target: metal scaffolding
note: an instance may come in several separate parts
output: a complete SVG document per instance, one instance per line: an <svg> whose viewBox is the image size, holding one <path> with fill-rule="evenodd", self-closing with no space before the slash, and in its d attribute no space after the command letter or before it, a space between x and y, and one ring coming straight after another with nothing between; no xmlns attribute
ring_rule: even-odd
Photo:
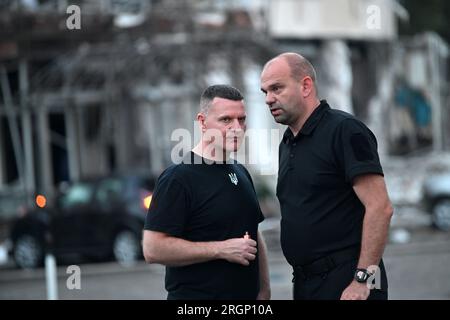
<svg viewBox="0 0 450 320"><path fill-rule="evenodd" d="M171 137L168 133L174 125L185 126L189 118L183 115L195 111L199 94L206 84L205 75L208 71L208 63L214 63L214 59L223 59L234 84L242 83L241 62L246 56L261 63L273 54L272 44L265 33L253 28L250 16L243 10L220 8L219 12L225 19L221 25L213 25L201 19L195 20L197 14L217 10L212 1L75 1L82 9L81 29L73 31L65 29L66 3L57 1L41 1L34 7L23 7L20 1L4 1L0 3L0 66L3 98L0 102L0 119L6 117L14 145L14 156L9 155L16 163L19 183L28 196L40 191L50 196L54 195L57 179L54 148L62 148L67 155L68 176L72 182L90 175L130 170L136 167L145 167L156 173L167 164L167 140ZM144 111L150 125L148 143L142 143L135 137L140 135L138 125L141 120ZM62 115L64 134L52 130L54 114ZM124 13L126 17L139 23L126 28L122 26ZM18 73L19 89L10 91L13 75ZM0 167L0 185L5 182L4 170ZM161 112L168 113L168 119L161 118ZM0 149L4 147L0 138ZM180 112L172 112L176 107Z"/></svg>

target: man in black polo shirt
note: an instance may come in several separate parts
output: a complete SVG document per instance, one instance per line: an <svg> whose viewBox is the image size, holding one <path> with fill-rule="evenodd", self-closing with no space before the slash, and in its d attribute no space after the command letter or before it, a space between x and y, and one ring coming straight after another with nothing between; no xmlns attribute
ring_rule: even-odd
<svg viewBox="0 0 450 320"><path fill-rule="evenodd" d="M143 247L145 259L150 263L158 263L166 265L166 287L169 299L270 299L270 289L265 245L258 230L258 224L264 219L256 195L252 180L248 172L242 165L230 160L229 154L239 148L246 129L245 121L246 117L242 96L237 89L224 85L216 85L207 88L202 95L200 103L201 110L197 117L202 134L201 142L184 158L181 164L171 166L162 173L158 180L151 204L145 221Z"/></svg>
<svg viewBox="0 0 450 320"><path fill-rule="evenodd" d="M261 77L261 88L266 96L266 102L276 122L288 125L280 145L279 152L279 171L277 187L277 194L281 207L281 242L284 255L294 270L294 299L387 299L387 279L381 257L387 240L390 219L393 211L387 192L377 151L377 143L374 135L365 125L350 114L330 108L325 100L319 101L315 84L316 76L313 66L303 57L294 53L284 53L271 60L265 65Z"/></svg>

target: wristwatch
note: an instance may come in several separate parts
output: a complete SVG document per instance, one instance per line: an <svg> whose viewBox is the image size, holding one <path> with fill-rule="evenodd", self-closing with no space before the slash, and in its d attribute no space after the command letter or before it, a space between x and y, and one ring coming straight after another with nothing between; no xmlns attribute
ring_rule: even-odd
<svg viewBox="0 0 450 320"><path fill-rule="evenodd" d="M366 269L362 269L358 268L355 272L354 277L355 280L360 283L366 283L368 279L372 274Z"/></svg>

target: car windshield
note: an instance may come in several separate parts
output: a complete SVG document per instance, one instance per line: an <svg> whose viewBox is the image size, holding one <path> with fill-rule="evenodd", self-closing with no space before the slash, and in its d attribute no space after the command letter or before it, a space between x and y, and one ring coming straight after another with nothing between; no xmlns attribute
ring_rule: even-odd
<svg viewBox="0 0 450 320"><path fill-rule="evenodd" d="M81 205L89 203L91 200L93 192L93 186L85 183L82 183L71 186L68 191L60 200L60 207L65 208L71 207L77 205Z"/></svg>
<svg viewBox="0 0 450 320"><path fill-rule="evenodd" d="M96 197L97 200L102 206L109 205L113 202L117 202L122 196L123 186L121 180L117 179L106 179L100 183L98 189Z"/></svg>

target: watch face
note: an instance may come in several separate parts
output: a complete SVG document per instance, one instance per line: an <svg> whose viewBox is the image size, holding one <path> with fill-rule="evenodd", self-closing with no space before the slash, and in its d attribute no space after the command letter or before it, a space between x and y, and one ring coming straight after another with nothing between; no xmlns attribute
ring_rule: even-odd
<svg viewBox="0 0 450 320"><path fill-rule="evenodd" d="M365 282L367 280L368 276L367 272L364 270L357 270L355 275L355 279L359 282Z"/></svg>

